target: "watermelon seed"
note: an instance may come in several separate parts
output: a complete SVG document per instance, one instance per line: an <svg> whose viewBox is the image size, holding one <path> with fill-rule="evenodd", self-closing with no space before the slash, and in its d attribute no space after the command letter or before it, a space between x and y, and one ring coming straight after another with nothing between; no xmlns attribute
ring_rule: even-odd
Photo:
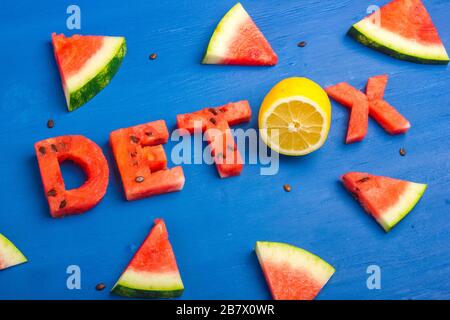
<svg viewBox="0 0 450 320"><path fill-rule="evenodd" d="M54 120L50 119L47 121L47 127L49 128L53 128L54 126Z"/></svg>
<svg viewBox="0 0 450 320"><path fill-rule="evenodd" d="M297 46L302 48L306 46L307 45L306 41L302 41L298 43Z"/></svg>
<svg viewBox="0 0 450 320"><path fill-rule="evenodd" d="M154 135L153 134L152 132L145 132L145 135L150 136Z"/></svg>
<svg viewBox="0 0 450 320"><path fill-rule="evenodd" d="M371 179L369 177L365 177L357 181L359 183L363 183L368 181L369 180Z"/></svg>
<svg viewBox="0 0 450 320"><path fill-rule="evenodd" d="M51 149L55 152L59 151L58 150L55 144L51 144Z"/></svg>
<svg viewBox="0 0 450 320"><path fill-rule="evenodd" d="M60 204L59 209L64 209L62 208L66 207L67 201L66 200L62 200Z"/></svg>
<svg viewBox="0 0 450 320"><path fill-rule="evenodd" d="M136 136L132 135L131 134L130 138L133 143L138 143L139 141L139 140Z"/></svg>
<svg viewBox="0 0 450 320"><path fill-rule="evenodd" d="M47 196L55 197L57 194L56 190L54 189L52 189L47 192Z"/></svg>
<svg viewBox="0 0 450 320"><path fill-rule="evenodd" d="M63 141L60 145L60 149L61 148L64 150L66 150L66 145Z"/></svg>
<svg viewBox="0 0 450 320"><path fill-rule="evenodd" d="M130 156L133 158L137 156L137 152L135 151L134 151L130 153Z"/></svg>
<svg viewBox="0 0 450 320"><path fill-rule="evenodd" d="M107 286L103 283L98 283L100 284L97 284L95 288L96 288L97 291L101 291L105 289L106 287Z"/></svg>
<svg viewBox="0 0 450 320"><path fill-rule="evenodd" d="M41 146L40 148L39 146L39 152L43 155L47 154L46 153L46 151L45 147Z"/></svg>
<svg viewBox="0 0 450 320"><path fill-rule="evenodd" d="M210 118L210 122L214 124L214 126L217 122L215 118Z"/></svg>
<svg viewBox="0 0 450 320"><path fill-rule="evenodd" d="M149 57L150 60L155 60L157 58L157 54L156 53L152 53Z"/></svg>
<svg viewBox="0 0 450 320"><path fill-rule="evenodd" d="M291 186L289 184L285 184L283 187L284 191L289 192L291 192Z"/></svg>
<svg viewBox="0 0 450 320"><path fill-rule="evenodd" d="M143 176L137 176L135 179L135 180L137 183L141 183L145 180Z"/></svg>
<svg viewBox="0 0 450 320"><path fill-rule="evenodd" d="M218 115L218 113L214 108L210 108L209 111L210 112L215 115Z"/></svg>
<svg viewBox="0 0 450 320"><path fill-rule="evenodd" d="M406 150L404 148L400 148L399 152L402 157L404 157L406 154Z"/></svg>

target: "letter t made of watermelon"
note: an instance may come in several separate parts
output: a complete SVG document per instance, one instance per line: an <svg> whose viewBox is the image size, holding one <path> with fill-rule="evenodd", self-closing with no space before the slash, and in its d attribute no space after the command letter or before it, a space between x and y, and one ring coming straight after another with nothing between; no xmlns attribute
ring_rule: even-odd
<svg viewBox="0 0 450 320"><path fill-rule="evenodd" d="M230 103L219 107L211 108L206 108L202 110L187 114L177 115L177 125L179 129L183 129L192 135L198 129L205 133L205 137L209 144L211 149L211 154L213 157L219 174L221 178L235 176L241 173L243 165L243 161L234 141L234 139L231 133L230 126L250 121L251 115L251 110L248 101L238 101L240 102Z"/></svg>
<svg viewBox="0 0 450 320"><path fill-rule="evenodd" d="M184 186L185 180L184 174L181 165L167 170L167 162L165 153L162 145L168 141L169 133L164 120L159 120L153 122L113 131L110 135L110 142L121 177L125 194L127 200L136 200L160 194L181 190Z"/></svg>

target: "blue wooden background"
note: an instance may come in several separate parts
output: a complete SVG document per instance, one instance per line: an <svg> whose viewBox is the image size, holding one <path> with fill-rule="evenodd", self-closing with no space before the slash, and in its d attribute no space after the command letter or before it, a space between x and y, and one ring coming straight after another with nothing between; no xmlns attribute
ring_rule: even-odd
<svg viewBox="0 0 450 320"><path fill-rule="evenodd" d="M163 217L166 221L185 286L184 299L266 299L270 297L253 249L256 240L284 241L302 247L319 255L336 267L337 272L317 298L322 299L442 299L450 297L450 155L450 75L448 66L426 66L396 60L361 46L344 35L350 25L365 16L366 8L372 4L383 5L387 0L320 0L242 0L244 6L260 27L279 56L279 64L272 68L204 66L200 62L215 25L236 0L210 1L30 1L1 0L0 21L2 33L0 92L0 142L2 153L0 160L1 203L0 232L9 237L28 257L29 263L0 272L0 299L113 299L108 292L152 226L154 217ZM381 73L391 75L385 97L412 122L412 128L406 135L391 137L371 120L368 133L364 143L344 145L348 114L345 108L333 102L332 125L327 143L319 151L302 158L282 157L278 175L260 177L258 165L246 165L240 177L220 180L213 165L185 165L186 185L182 192L131 202L125 201L107 137L112 130L163 118L171 129L175 127L175 115L242 99L250 100L254 115L251 122L242 128L256 128L258 110L263 97L276 82L288 76L307 76L325 87L343 80L362 88L369 77ZM92 139L102 147L109 161L111 172L107 194L98 206L84 215L57 220L50 218L33 149L34 141L65 134L82 134ZM123 35L127 39L128 53L120 70L109 86L87 105L71 114L67 112L50 42L50 32L75 33L66 29L66 8L71 4L79 4L82 15L82 34ZM339 181L340 174L356 170L391 176L429 184L429 188L415 210L387 235L346 192ZM424 0L444 41L450 50L449 0ZM81 290L67 290L66 285L66 267L79 264L82 272ZM368 290L366 268L372 264L380 265L382 272L382 290ZM82 182L77 168L64 165L64 174L70 187ZM107 285L107 290L97 292L94 286L101 281ZM292 184L292 193L284 193L282 186L286 183ZM57 124L49 130L45 124L51 117ZM147 58L154 51L159 56L153 62ZM307 41L306 48L297 48L297 42ZM399 155L401 146L407 150L406 158ZM165 147L168 154L175 143L168 143Z"/></svg>

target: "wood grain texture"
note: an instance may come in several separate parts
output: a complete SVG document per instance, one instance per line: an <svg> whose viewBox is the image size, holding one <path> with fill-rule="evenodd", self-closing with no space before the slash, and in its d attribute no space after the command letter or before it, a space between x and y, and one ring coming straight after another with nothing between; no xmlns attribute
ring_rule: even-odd
<svg viewBox="0 0 450 320"><path fill-rule="evenodd" d="M101 281L111 288L158 216L165 219L186 289L182 299L266 299L270 298L253 249L256 240L284 241L302 247L319 255L336 267L337 272L317 298L322 299L444 299L450 297L450 154L450 74L447 66L424 66L396 60L362 46L345 36L348 27L362 18L370 4L382 5L388 1L246 0L243 4L270 42L279 57L279 64L272 68L204 66L199 63L215 26L234 1L143 1L76 1L82 10L82 34L124 35L127 39L128 53L120 70L109 86L89 103L73 113L67 112L50 43L50 32L72 33L65 27L67 1L23 1L1 0L0 21L4 44L1 49L2 73L0 80L0 144L4 152L0 160L1 203L0 232L11 238L30 260L27 264L0 272L0 298L111 299L108 290L96 291L94 286ZM280 173L274 176L260 176L258 165L246 165L240 177L220 180L213 165L185 165L186 184L184 191L134 202L126 202L108 142L109 132L119 128L160 119L166 120L169 128L174 128L176 114L245 99L249 99L254 115L251 122L241 128L256 128L259 106L265 94L278 81L289 76L307 76L325 87L344 80L361 89L369 77L383 72L390 76L385 98L411 121L412 128L406 135L391 137L370 119L368 135L363 143L344 145L348 114L345 108L334 103L330 136L322 149L304 158L281 158ZM108 158L111 174L107 195L96 208L82 216L56 220L50 219L32 146L38 140L63 134L83 134L98 143ZM415 210L389 234L385 233L346 192L338 179L343 173L358 170L429 184L429 188ZM447 22L450 2L446 0L424 0L445 44L450 48L450 26ZM66 266L77 264L82 268L82 290L66 290ZM366 289L366 267L372 264L380 265L382 272L382 290ZM75 170L66 170L68 184L77 182ZM55 119L55 128L47 129L46 123L49 118ZM292 193L282 190L285 183L292 184ZM401 146L407 150L405 158L398 155ZM296 47L299 40L308 42L305 48ZM157 60L150 61L148 55L157 52ZM165 147L168 154L175 143L169 142Z"/></svg>

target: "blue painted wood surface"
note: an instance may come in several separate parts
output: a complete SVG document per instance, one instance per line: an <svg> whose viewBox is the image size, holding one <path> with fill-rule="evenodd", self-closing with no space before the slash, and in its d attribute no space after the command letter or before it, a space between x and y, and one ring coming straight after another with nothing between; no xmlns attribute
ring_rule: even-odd
<svg viewBox="0 0 450 320"><path fill-rule="evenodd" d="M0 95L1 124L0 129L0 169L1 193L0 232L9 237L29 257L29 263L0 272L0 298L111 299L108 289L99 293L94 287L101 281L110 289L152 226L154 217L163 217L166 221L186 289L183 299L266 299L270 298L253 249L256 240L284 241L314 252L335 266L337 271L318 299L441 299L450 297L450 155L450 75L448 66L424 66L396 60L366 48L345 36L348 27L366 15L366 8L372 4L382 5L388 1L333 0L271 1L244 0L243 4L266 36L279 56L279 65L271 68L204 66L199 63L216 24L236 0L212 1L25 1L1 0L0 21L2 32ZM125 201L107 138L112 130L163 118L174 129L176 114L243 99L250 101L254 115L251 122L241 128L257 128L257 111L263 97L276 82L288 76L306 76L325 86L345 80L362 89L368 77L383 73L391 75L385 98L411 121L413 127L406 135L391 137L371 120L366 141L352 145L344 145L348 111L334 102L332 125L328 141L322 149L304 158L281 158L279 174L260 177L258 165L246 165L240 177L220 180L213 165L185 165L186 185L182 192L131 202ZM92 139L102 147L109 161L111 172L107 195L98 206L84 215L57 220L50 218L33 149L34 141L65 134L82 134ZM82 8L82 34L124 35L127 39L128 53L120 70L109 86L87 105L72 113L67 112L58 74L49 40L51 32L75 33L66 29L66 7L74 2ZM428 190L414 211L387 235L345 191L339 181L340 175L349 171L365 171L429 184ZM426 4L445 44L450 48L449 0L427 0ZM82 272L82 290L67 290L65 269L70 265L80 265ZM380 265L382 272L382 290L368 290L366 268L372 264ZM78 171L66 166L64 172L70 186L79 183ZM50 117L55 120L56 126L49 130L45 124ZM292 193L284 193L282 186L286 183L292 184ZM147 58L153 51L159 55L153 62ZM398 155L401 146L407 150L405 158ZM169 142L164 148L168 154L175 143ZM297 48L297 42L307 41L306 48Z"/></svg>

